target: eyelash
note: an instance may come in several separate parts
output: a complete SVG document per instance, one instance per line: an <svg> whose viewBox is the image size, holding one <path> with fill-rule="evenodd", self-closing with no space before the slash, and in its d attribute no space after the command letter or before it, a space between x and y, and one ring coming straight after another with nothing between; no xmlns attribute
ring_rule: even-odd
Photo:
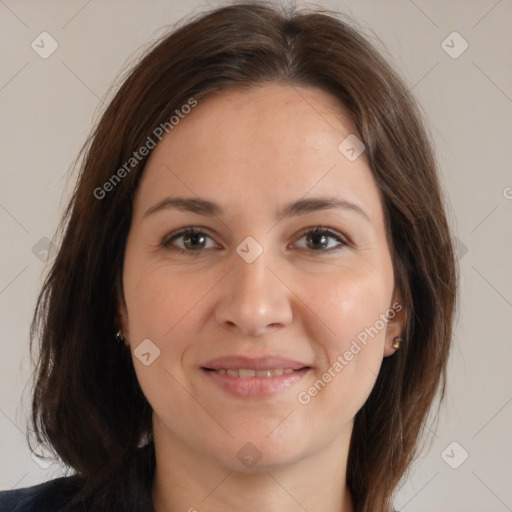
<svg viewBox="0 0 512 512"><path fill-rule="evenodd" d="M166 249L171 249L181 254L186 254L192 256L198 256L207 249L189 250L183 249L176 246L172 246L172 242L181 237L187 235L192 235L196 234L205 235L211 239L211 237L205 232L200 229L192 227L187 227L176 231L165 237L161 244L162 247ZM333 247L326 249L321 249L317 250L311 249L305 249L311 252L318 253L327 253L350 245L340 234L328 228L317 226L309 229L301 234L300 239L308 235L322 234L335 239L339 242L340 247Z"/></svg>

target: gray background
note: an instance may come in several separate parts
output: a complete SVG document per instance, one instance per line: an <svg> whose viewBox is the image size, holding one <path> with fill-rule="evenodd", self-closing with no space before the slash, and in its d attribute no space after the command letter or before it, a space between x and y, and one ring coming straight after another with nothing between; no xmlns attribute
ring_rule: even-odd
<svg viewBox="0 0 512 512"><path fill-rule="evenodd" d="M404 511L512 511L512 439L510 435L512 415L511 341L512 285L511 257L512 253L512 86L511 55L512 0L446 1L413 0L321 2L316 4L352 15L371 40L387 53L423 106L430 123L441 166L443 185L450 202L450 222L458 241L461 276L461 302L449 372L448 393L436 432L432 423L421 454L396 499L397 508ZM59 475L58 463L45 468L32 459L25 442L25 436L31 366L28 351L28 329L38 289L47 268L44 251L53 235L76 174L68 170L108 97L109 88L122 69L171 24L188 14L225 4L220 2L158 1L26 1L0 0L0 85L1 135L0 222L3 251L0 273L1 348L0 367L0 490L31 485ZM58 43L58 49L45 60L30 46L34 40L40 53L51 49L49 36L37 37L46 30ZM459 55L466 41L470 47Z"/></svg>

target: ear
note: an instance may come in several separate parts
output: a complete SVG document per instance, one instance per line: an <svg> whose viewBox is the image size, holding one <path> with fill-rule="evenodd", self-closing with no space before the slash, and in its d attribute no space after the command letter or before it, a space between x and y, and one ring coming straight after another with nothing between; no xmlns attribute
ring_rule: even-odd
<svg viewBox="0 0 512 512"><path fill-rule="evenodd" d="M123 337L125 346L129 346L129 340L130 336L129 329L128 315L127 308L122 292L118 292L118 303L116 316L115 321L116 328L120 330Z"/></svg>
<svg viewBox="0 0 512 512"><path fill-rule="evenodd" d="M403 302L402 293L396 288L388 312L388 322L386 330L386 335L384 351L384 358L394 354L398 350L393 347L394 338L399 337L403 337L406 323L406 314Z"/></svg>

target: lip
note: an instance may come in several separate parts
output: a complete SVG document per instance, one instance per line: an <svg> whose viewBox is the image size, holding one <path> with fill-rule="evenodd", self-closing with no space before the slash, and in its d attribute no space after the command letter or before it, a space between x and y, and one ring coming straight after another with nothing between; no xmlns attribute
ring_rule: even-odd
<svg viewBox="0 0 512 512"><path fill-rule="evenodd" d="M223 390L233 396L240 398L248 398L257 399L270 397L284 391L299 382L312 368L304 368L296 370L289 374L285 374L268 377L253 377L243 378L230 376L226 374L222 375L213 370L207 370L201 367L202 374L208 379Z"/></svg>
<svg viewBox="0 0 512 512"><path fill-rule="evenodd" d="M227 393L238 398L267 398L282 392L299 382L312 368L306 364L279 356L269 356L254 358L243 356L225 356L208 361L200 366L201 373L211 382ZM249 369L256 370L275 369L278 368L290 368L295 370L291 373L266 377L249 377L245 378L221 374L213 370L226 369Z"/></svg>
<svg viewBox="0 0 512 512"><path fill-rule="evenodd" d="M294 370L299 370L303 368L309 368L308 364L300 362L279 356L268 355L270 356L265 356L253 358L245 356L229 356L219 357L208 361L200 365L201 368L216 370L223 369L247 369L260 370L280 368L290 368Z"/></svg>

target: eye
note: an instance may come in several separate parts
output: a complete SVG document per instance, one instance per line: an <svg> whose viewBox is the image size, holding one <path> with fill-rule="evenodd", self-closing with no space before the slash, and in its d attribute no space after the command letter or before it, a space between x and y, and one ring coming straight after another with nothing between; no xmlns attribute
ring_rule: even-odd
<svg viewBox="0 0 512 512"><path fill-rule="evenodd" d="M182 253L200 253L202 249L218 248L213 241L208 235L199 229L188 227L179 230L171 234L162 241L161 245L166 248L172 248ZM210 246L208 246L208 238L211 242Z"/></svg>
<svg viewBox="0 0 512 512"><path fill-rule="evenodd" d="M212 238L199 228L187 227L174 232L162 240L161 246L167 249L173 249L180 253L184 253L195 256L200 254L205 249L219 249ZM305 244L295 243L294 246L300 249L304 249L315 252L329 252L349 245L342 235L332 230L325 228L319 226L308 230L302 234L299 240L305 239ZM333 239L336 243L332 243Z"/></svg>
<svg viewBox="0 0 512 512"><path fill-rule="evenodd" d="M329 252L338 248L338 249L349 245L342 235L334 231L319 226L309 230L304 233L299 240L305 239L305 245L299 246L299 248L309 250L316 252ZM337 243L333 244L331 240L335 240Z"/></svg>

